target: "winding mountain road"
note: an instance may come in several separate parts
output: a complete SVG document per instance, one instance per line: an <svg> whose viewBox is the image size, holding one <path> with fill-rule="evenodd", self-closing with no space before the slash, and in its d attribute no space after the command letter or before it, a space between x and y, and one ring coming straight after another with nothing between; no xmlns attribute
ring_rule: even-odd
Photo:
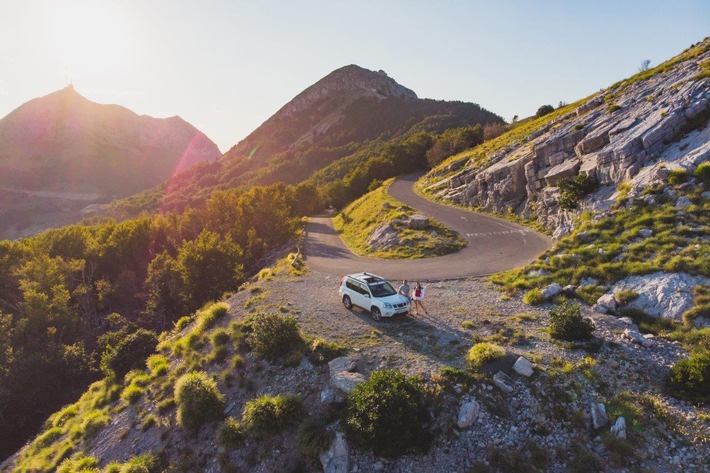
<svg viewBox="0 0 710 473"><path fill-rule="evenodd" d="M313 217L307 226L307 236L304 247L306 263L310 269L334 275L343 275L355 272L367 271L394 280L406 278L426 281L488 275L500 271L514 268L530 262L551 246L551 241L547 236L525 227L500 219L458 208L438 204L427 200L414 193L413 184L422 174L413 174L397 180L390 186L389 193L396 200L414 208L421 213L436 219L449 228L457 232L468 241L467 246L458 252L443 256L412 260L395 260L364 257L352 254L335 230L329 217Z"/></svg>

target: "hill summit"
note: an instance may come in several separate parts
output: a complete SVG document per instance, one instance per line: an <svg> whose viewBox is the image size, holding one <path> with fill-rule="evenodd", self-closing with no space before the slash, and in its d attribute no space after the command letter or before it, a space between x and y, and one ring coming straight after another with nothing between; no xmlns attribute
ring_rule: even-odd
<svg viewBox="0 0 710 473"><path fill-rule="evenodd" d="M71 86L25 103L0 120L0 189L7 194L0 211L4 223L3 236L17 236L6 233L12 226L19 235L76 219L67 216L59 220L42 218L68 208L76 215L76 208L96 200L126 196L149 188L165 180L172 175L200 162L213 160L221 154L217 146L201 132L178 116L162 119L137 114L121 106L94 103L81 95ZM45 199L50 198L53 202L36 202L27 208L26 196ZM20 208L11 202L22 192L23 201ZM64 201L58 209L56 198Z"/></svg>

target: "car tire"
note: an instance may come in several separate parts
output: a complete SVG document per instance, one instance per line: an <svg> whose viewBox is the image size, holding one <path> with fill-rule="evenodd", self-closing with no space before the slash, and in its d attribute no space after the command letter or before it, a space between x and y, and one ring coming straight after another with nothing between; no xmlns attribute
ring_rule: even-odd
<svg viewBox="0 0 710 473"><path fill-rule="evenodd" d="M374 321L380 321L382 318L381 312L379 308L375 307L372 307L371 310L371 315Z"/></svg>
<svg viewBox="0 0 710 473"><path fill-rule="evenodd" d="M353 306L350 298L348 295L344 295L342 301L345 308L349 310L352 309Z"/></svg>

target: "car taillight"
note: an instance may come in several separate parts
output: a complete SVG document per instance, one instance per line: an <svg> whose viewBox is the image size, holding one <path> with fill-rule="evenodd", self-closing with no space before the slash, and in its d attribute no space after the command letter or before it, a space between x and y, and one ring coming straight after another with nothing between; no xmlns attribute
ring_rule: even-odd
<svg viewBox="0 0 710 473"><path fill-rule="evenodd" d="M339 285L340 286L342 286L343 282L345 279L345 277L341 278Z"/></svg>

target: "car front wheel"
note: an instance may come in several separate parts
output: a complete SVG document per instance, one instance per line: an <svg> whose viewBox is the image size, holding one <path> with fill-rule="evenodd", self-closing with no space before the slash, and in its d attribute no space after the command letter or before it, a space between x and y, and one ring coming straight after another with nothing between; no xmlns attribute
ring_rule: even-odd
<svg viewBox="0 0 710 473"><path fill-rule="evenodd" d="M350 298L348 295L344 295L342 301L345 308L350 309L352 308L352 303Z"/></svg>
<svg viewBox="0 0 710 473"><path fill-rule="evenodd" d="M374 321L380 321L382 318L381 312L379 308L375 307L372 307L371 310L371 315Z"/></svg>

